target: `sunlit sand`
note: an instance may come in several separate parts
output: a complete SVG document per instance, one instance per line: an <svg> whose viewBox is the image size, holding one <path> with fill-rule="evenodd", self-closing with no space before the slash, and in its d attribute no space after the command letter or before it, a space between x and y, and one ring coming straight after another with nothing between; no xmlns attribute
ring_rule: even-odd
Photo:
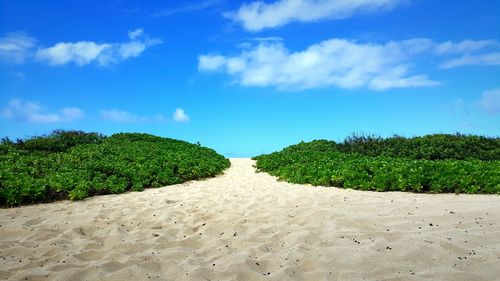
<svg viewBox="0 0 500 281"><path fill-rule="evenodd" d="M0 210L0 278L11 280L367 280L494 280L500 276L500 198L495 195L416 194L399 192L379 193L291 184L277 181L266 173L256 173L251 159L231 159L232 166L224 174L216 178L126 194L99 196L76 202L66 201Z"/></svg>

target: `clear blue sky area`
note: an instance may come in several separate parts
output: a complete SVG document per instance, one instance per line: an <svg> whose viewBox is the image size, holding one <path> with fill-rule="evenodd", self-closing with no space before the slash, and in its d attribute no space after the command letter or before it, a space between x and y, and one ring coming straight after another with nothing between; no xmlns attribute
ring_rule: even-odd
<svg viewBox="0 0 500 281"><path fill-rule="evenodd" d="M289 0L254 2L214 0L184 1L50 1L0 0L0 135L19 138L46 133L54 129L74 129L112 134L118 132L142 132L200 143L230 157L247 157L274 151L302 140L325 139L342 140L351 133L412 136L435 133L467 133L494 136L500 136L500 1L440 0Z"/></svg>

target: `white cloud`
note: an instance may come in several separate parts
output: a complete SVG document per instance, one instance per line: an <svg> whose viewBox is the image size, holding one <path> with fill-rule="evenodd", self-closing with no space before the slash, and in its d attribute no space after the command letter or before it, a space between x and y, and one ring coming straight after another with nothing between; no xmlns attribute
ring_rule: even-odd
<svg viewBox="0 0 500 281"><path fill-rule="evenodd" d="M227 16L242 24L245 29L251 31L259 31L266 28L273 28L281 26L291 22L309 22L330 19L343 19L351 17L357 14L364 14L388 10L407 1L403 0L281 0L271 3L266 3L262 1L255 1L248 4L243 4L238 11L228 14Z"/></svg>
<svg viewBox="0 0 500 281"><path fill-rule="evenodd" d="M4 37L0 37L0 60L1 60L13 63L23 63L26 59L30 57L32 50L36 44L36 40L22 32L15 32L11 33L7 33Z"/></svg>
<svg viewBox="0 0 500 281"><path fill-rule="evenodd" d="M205 0L200 2L194 3L189 3L182 6L157 12L151 15L154 17L164 17L173 15L177 14L193 12L200 11L215 7L220 6L224 4L224 0Z"/></svg>
<svg viewBox="0 0 500 281"><path fill-rule="evenodd" d="M144 34L144 30L140 28L134 30L128 31L128 35L131 40L134 40L143 34Z"/></svg>
<svg viewBox="0 0 500 281"><path fill-rule="evenodd" d="M85 113L80 109L75 107L61 109L58 113L46 113L38 102L24 101L17 99L12 99L8 104L1 112L1 115L5 118L23 122L44 123L48 123L70 121L83 118Z"/></svg>
<svg viewBox="0 0 500 281"><path fill-rule="evenodd" d="M478 104L479 104L480 108L488 113L493 114L500 114L500 88L496 88L498 89L495 89L483 92L482 97Z"/></svg>
<svg viewBox="0 0 500 281"><path fill-rule="evenodd" d="M122 43L97 43L90 41L68 42L60 42L51 47L43 48L39 48L36 54L36 58L41 61L45 61L50 65L64 65L70 63L74 63L80 66L86 65L95 62L103 66L107 65L138 56L148 48L162 42L160 39L151 39L144 33L142 29L137 29L128 32L130 41Z"/></svg>
<svg viewBox="0 0 500 281"><path fill-rule="evenodd" d="M140 55L146 48L145 44L141 42L129 42L131 43L126 43L121 45L119 51L122 58L125 59L132 57L136 57Z"/></svg>
<svg viewBox="0 0 500 281"><path fill-rule="evenodd" d="M464 40L460 42L455 42L449 41L441 43L436 45L435 48L436 53L441 54L469 53L481 50L488 47L494 46L499 47L500 43L494 40Z"/></svg>
<svg viewBox="0 0 500 281"><path fill-rule="evenodd" d="M422 54L424 53L441 57L446 58L444 62L439 65L440 68L448 69L462 66L477 65L500 65L500 52L497 51L500 49L500 42L493 40L465 40L457 42L447 41L448 42L437 43L425 38L419 38L396 42L392 42L393 47L399 48L400 50L409 54Z"/></svg>
<svg viewBox="0 0 500 281"><path fill-rule="evenodd" d="M500 46L500 42L493 40L465 40L458 42L453 42L449 41L437 44L432 42L431 47L435 54L442 56L448 56L447 60L439 65L440 68L446 69L464 66L475 65L500 65L500 52L498 52ZM455 56L459 55L459 57Z"/></svg>
<svg viewBox="0 0 500 281"><path fill-rule="evenodd" d="M373 78L371 82L371 88L377 90L383 90L393 88L423 87L430 86L436 86L440 84L440 83L436 81L432 81L425 75L417 75L406 77L407 71L406 66L400 66L394 68L386 73L380 75Z"/></svg>
<svg viewBox="0 0 500 281"><path fill-rule="evenodd" d="M101 110L100 113L101 118L105 120L120 123L134 123L153 122L165 123L168 120L161 114L157 114L153 116L141 116L127 111L116 109L107 109L105 110Z"/></svg>
<svg viewBox="0 0 500 281"><path fill-rule="evenodd" d="M408 60L410 55L405 52L401 44L393 42L383 45L371 44L363 44L341 39L331 39L311 46L302 51L291 52L280 43L262 43L235 56L207 55L199 56L199 70L206 71L221 71L235 77L237 82L246 86L273 86L283 89L304 89L331 86L336 86L342 88L368 88L376 90L382 90L392 88L399 88L429 86L437 86L438 82L430 80L425 74L411 75Z"/></svg>
<svg viewBox="0 0 500 281"><path fill-rule="evenodd" d="M121 123L128 123L143 122L147 121L147 118L136 115L126 111L115 109L112 109L108 110L101 110L101 117L106 120Z"/></svg>
<svg viewBox="0 0 500 281"><path fill-rule="evenodd" d="M111 48L111 44L97 44L93 42L80 41L75 43L58 43L52 47L39 49L36 54L37 59L48 62L51 65L63 65L72 62L80 66L88 64L94 61L99 61L100 64L105 64L109 61L106 54Z"/></svg>
<svg viewBox="0 0 500 281"><path fill-rule="evenodd" d="M62 117L63 115L65 119L73 120L76 119L80 119L84 117L84 112L80 109L75 107L71 107L69 108L65 108L61 110Z"/></svg>
<svg viewBox="0 0 500 281"><path fill-rule="evenodd" d="M431 58L435 57L443 60L439 67L443 69L469 65L500 65L499 41L493 40L466 40L455 42L449 41L440 43L427 38L416 38L400 41L390 41L384 44L366 43L334 38L310 46L303 50L294 52L287 49L280 40L262 40L256 45L247 41L244 46L240 46L243 50L238 55L226 56L218 54L199 55L198 60L198 70L212 72L217 71L226 73L235 78L235 82L245 86L273 86L283 89L296 90L329 86L336 86L342 88L367 88L377 90L438 85L439 83L428 78L426 74L412 74L412 70L420 57Z"/></svg>
<svg viewBox="0 0 500 281"><path fill-rule="evenodd" d="M279 41L279 42L283 41L283 39L282 37L274 36L270 36L266 37L256 37L252 39L259 42L274 42Z"/></svg>
<svg viewBox="0 0 500 281"><path fill-rule="evenodd" d="M407 40L390 42L393 46L401 49L408 53L415 54L429 53L438 56L444 56L464 55L473 54L481 51L485 51L497 49L500 47L500 42L493 40L464 40L456 42L448 41L439 43L427 38L415 38Z"/></svg>
<svg viewBox="0 0 500 281"><path fill-rule="evenodd" d="M137 29L129 32L128 34L131 41L127 43L120 44L119 49L120 54L122 59L126 59L139 56L143 51L149 47L162 43L162 41L158 39L151 39L146 35L144 33L143 29Z"/></svg>
<svg viewBox="0 0 500 281"><path fill-rule="evenodd" d="M477 65L500 65L500 52L493 52L484 54L465 55L458 58L451 59L441 64L440 67L446 69L458 67L462 66Z"/></svg>
<svg viewBox="0 0 500 281"><path fill-rule="evenodd" d="M216 70L222 67L226 64L226 59L224 56L218 55L203 55L199 57L199 67L198 65L199 70L203 70L210 71Z"/></svg>
<svg viewBox="0 0 500 281"><path fill-rule="evenodd" d="M189 117L182 108L178 108L174 111L173 116L173 120L176 122L187 122L191 119Z"/></svg>

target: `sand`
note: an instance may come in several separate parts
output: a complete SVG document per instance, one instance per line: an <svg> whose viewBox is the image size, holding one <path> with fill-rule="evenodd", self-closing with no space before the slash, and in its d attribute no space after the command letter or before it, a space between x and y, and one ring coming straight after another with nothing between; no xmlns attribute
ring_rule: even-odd
<svg viewBox="0 0 500 281"><path fill-rule="evenodd" d="M380 193L290 184L277 181L266 173L256 173L251 159L231 159L232 167L216 178L126 194L100 196L77 202L66 201L0 210L0 279L15 280L371 280L500 280L500 196L491 195L417 194L396 192Z"/></svg>

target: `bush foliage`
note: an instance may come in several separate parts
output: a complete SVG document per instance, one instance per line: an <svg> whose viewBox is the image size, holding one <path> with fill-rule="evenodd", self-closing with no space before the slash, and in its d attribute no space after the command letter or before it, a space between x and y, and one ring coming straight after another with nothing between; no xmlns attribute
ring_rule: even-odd
<svg viewBox="0 0 500 281"><path fill-rule="evenodd" d="M0 146L0 205L9 206L64 199L79 200L93 195L119 193L132 190L139 191L151 187L157 187L214 176L220 173L230 165L229 160L218 154L214 150L186 142L144 134L121 133L107 137L94 133L87 133L76 131L56 131L49 135L13 142L5 138Z"/></svg>
<svg viewBox="0 0 500 281"><path fill-rule="evenodd" d="M351 136L341 143L323 140L302 143L288 147L281 151L255 157L258 169L269 173L283 180L295 183L331 186L377 191L398 191L444 193L483 193L500 194L500 139L474 136L440 134L407 139L402 137L381 138L370 136Z"/></svg>
<svg viewBox="0 0 500 281"><path fill-rule="evenodd" d="M74 131L55 130L51 134L33 137L26 140L17 139L16 143L5 137L2 141L3 144L9 144L18 149L33 152L33 151L48 152L63 152L77 145L84 144L100 143L104 139L103 135L96 133L88 133L81 131Z"/></svg>

